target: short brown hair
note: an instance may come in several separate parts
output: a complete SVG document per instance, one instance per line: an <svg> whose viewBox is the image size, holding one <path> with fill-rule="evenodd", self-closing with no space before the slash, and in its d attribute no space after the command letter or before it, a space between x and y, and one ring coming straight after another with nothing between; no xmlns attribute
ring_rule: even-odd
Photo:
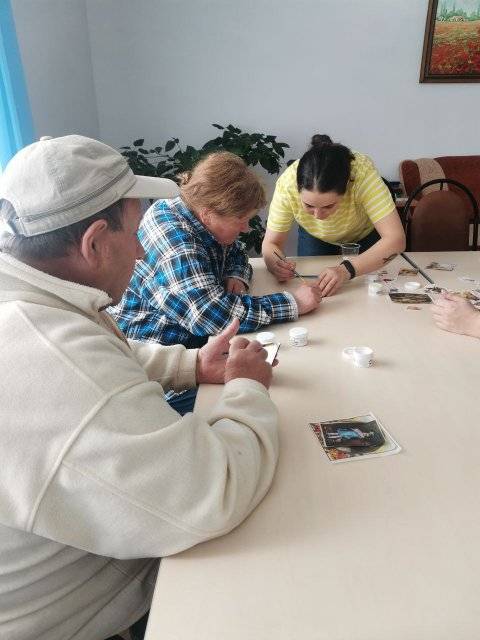
<svg viewBox="0 0 480 640"><path fill-rule="evenodd" d="M238 156L229 152L216 152L208 155L197 163L191 171L180 175L180 193L187 206L195 212L202 207L214 212L219 215L242 217L252 211L256 211L265 206L266 202L264 189L255 173L247 167L244 161Z"/></svg>

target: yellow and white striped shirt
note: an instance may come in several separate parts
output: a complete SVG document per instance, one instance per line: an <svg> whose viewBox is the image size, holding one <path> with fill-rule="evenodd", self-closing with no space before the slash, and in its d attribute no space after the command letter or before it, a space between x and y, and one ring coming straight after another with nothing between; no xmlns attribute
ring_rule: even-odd
<svg viewBox="0 0 480 640"><path fill-rule="evenodd" d="M354 159L351 164L351 176L345 193L342 197L336 211L325 220L318 220L312 215L304 210L299 196L296 179L298 160L288 167L278 180L269 210L267 228L276 232L289 232L294 220L310 234L315 237L330 243L353 242L364 238L374 229L374 224L392 212L395 206L389 191L369 157L359 153L354 153Z"/></svg>

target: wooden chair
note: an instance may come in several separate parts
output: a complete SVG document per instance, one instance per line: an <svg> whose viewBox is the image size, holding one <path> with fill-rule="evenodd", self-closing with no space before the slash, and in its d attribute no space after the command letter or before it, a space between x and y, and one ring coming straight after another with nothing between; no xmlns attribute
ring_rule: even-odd
<svg viewBox="0 0 480 640"><path fill-rule="evenodd" d="M446 178L428 181L416 189L409 197L403 211L403 216L406 222L407 251L447 251L477 249L478 239L479 213L477 202L469 189L461 183L455 180ZM445 183L452 184L465 193L471 205L471 211L461 196L452 190L446 191L442 188ZM435 184L440 184L440 190L423 195L412 207L412 203L425 188ZM471 226L473 224L472 243L470 243L470 234Z"/></svg>

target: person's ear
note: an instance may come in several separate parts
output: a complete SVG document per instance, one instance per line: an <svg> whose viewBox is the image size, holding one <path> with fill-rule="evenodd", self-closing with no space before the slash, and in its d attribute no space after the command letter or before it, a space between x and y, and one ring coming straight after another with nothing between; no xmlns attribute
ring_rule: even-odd
<svg viewBox="0 0 480 640"><path fill-rule="evenodd" d="M108 254L109 250L109 228L106 220L101 219L92 223L83 234L80 246L80 253L89 266L93 268L97 268L102 265L103 261Z"/></svg>

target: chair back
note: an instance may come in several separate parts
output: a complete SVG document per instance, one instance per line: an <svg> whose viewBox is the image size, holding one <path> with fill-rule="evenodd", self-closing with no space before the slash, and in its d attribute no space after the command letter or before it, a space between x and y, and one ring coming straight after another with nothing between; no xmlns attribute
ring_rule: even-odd
<svg viewBox="0 0 480 640"><path fill-rule="evenodd" d="M471 192L477 203L480 203L480 155L471 155L469 156L443 156L432 158L439 166L439 168L443 175L431 175L431 179L437 178L438 179L444 178L452 180L462 184ZM421 179L421 174L420 167L417 160L403 160L400 164L399 171L401 182L403 183L406 196L408 197L425 182L430 178ZM456 187L454 182L452 186L445 190L451 190L459 194L468 206L469 202L469 198L463 190ZM422 198L421 192L416 199Z"/></svg>
<svg viewBox="0 0 480 640"><path fill-rule="evenodd" d="M462 184L449 179L438 179L429 181L422 185L412 193L405 206L403 214L406 221L407 250L414 251L447 251L477 249L478 235L478 206L471 192ZM452 183L466 194L471 206L466 206L466 200L453 191L435 191L422 196L412 209L412 203L421 191L432 184L440 184L441 190L444 183ZM473 219L472 243L470 243L470 231Z"/></svg>
<svg viewBox="0 0 480 640"><path fill-rule="evenodd" d="M451 192L442 192L438 191L423 196L416 206L413 214L407 222L407 232L409 251L446 251L469 250L469 242L470 215L459 195Z"/></svg>

